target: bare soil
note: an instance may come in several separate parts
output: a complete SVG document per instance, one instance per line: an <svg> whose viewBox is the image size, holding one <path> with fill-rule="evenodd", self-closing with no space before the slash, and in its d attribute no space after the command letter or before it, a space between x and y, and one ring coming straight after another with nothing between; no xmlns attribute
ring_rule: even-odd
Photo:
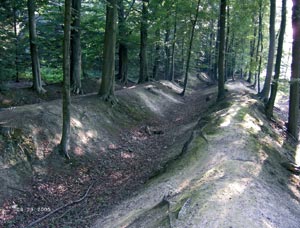
<svg viewBox="0 0 300 228"><path fill-rule="evenodd" d="M216 105L209 113L209 117L200 120L194 128L185 153L170 164L164 173L153 179L135 196L114 207L108 215L100 217L96 222L93 227L109 228L114 227L142 228L159 227L169 228L194 227L207 227L211 228L226 227L258 228L265 227L295 228L300 226L300 207L299 176L293 172L293 166L295 159L296 146L286 134L282 134L283 125L279 123L275 126L267 120L262 112L263 106L255 97L250 90L240 83L228 84L231 97Z"/></svg>
<svg viewBox="0 0 300 228"><path fill-rule="evenodd" d="M0 112L1 134L1 171L1 211L0 226L7 227L25 227L57 208L64 207L39 223L34 227L90 227L98 217L106 215L116 205L128 198L134 196L141 187L151 178L155 177L165 170L166 164L180 156L182 150L199 118L215 102L216 88L203 85L196 78L191 84L186 96L182 97L178 95L180 88L174 84L167 82L145 84L134 88L130 87L117 92L118 105L111 107L94 94L74 97L72 101L72 138L71 151L72 159L68 162L59 154L57 147L60 138L61 122L61 100L45 101L55 99L59 87L53 86L53 90L46 86L47 91L53 91L51 96L38 100L38 104L27 105L8 109L4 109ZM31 96L31 91L27 88L23 88L21 93L18 89L11 96L15 98ZM13 98L9 105L36 103L34 99L23 101ZM90 85L95 87L95 82ZM82 197L83 201L77 202ZM4 96L2 101L8 98Z"/></svg>

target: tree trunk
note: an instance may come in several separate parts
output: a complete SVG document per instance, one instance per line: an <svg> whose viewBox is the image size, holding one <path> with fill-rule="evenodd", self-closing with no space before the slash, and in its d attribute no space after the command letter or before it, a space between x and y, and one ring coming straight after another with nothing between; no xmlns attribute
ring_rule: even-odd
<svg viewBox="0 0 300 228"><path fill-rule="evenodd" d="M255 50L256 38L257 32L257 28L255 25L254 30L253 39L251 39L250 44L250 58L249 75L247 81L248 83L252 83L252 79L253 71L252 72L254 57ZM255 20L253 18L253 24L255 24Z"/></svg>
<svg viewBox="0 0 300 228"><path fill-rule="evenodd" d="M275 67L275 74L274 79L272 83L271 90L271 95L266 106L266 115L269 119L270 118L273 116L273 112L276 96L277 94L278 82L280 74L281 62L283 47L284 36L285 32L286 22L286 0L282 0L282 8L281 19L280 32L278 42L277 53Z"/></svg>
<svg viewBox="0 0 300 228"><path fill-rule="evenodd" d="M81 83L81 48L80 35L81 31L80 24L80 20L81 0L72 0L72 20L71 41L71 70L70 77L71 75L72 92L75 94L82 94L83 92L82 86Z"/></svg>
<svg viewBox="0 0 300 228"><path fill-rule="evenodd" d="M37 36L36 31L35 10L35 0L28 0L27 3L28 10L29 26L29 34L30 48L32 65L33 83L33 88L37 93L41 94L47 92L42 88L42 83L40 71L40 63L38 53Z"/></svg>
<svg viewBox="0 0 300 228"><path fill-rule="evenodd" d="M230 12L229 1L227 5L226 4L227 11L226 9L226 14L227 22L226 20L227 26L225 40L225 54L226 58L225 59L225 69L226 69L224 73L224 80L226 81L228 80L229 68L229 52L230 44L229 40L230 36L230 23L229 25Z"/></svg>
<svg viewBox="0 0 300 228"><path fill-rule="evenodd" d="M118 52L119 58L119 64L118 77L122 83L126 85L128 81L128 48L126 40L127 35L128 35L127 31L125 13L123 0L118 0L118 9L119 29L119 34L120 38L119 43L119 54Z"/></svg>
<svg viewBox="0 0 300 228"><path fill-rule="evenodd" d="M109 101L114 104L115 100L114 92L115 76L115 58L116 36L117 14L117 0L108 0L106 8L106 21L104 41L103 64L103 70L101 84L99 94L105 101Z"/></svg>
<svg viewBox="0 0 300 228"><path fill-rule="evenodd" d="M175 77L175 47L177 36L177 2L174 4L176 4L175 8L174 25L173 35L172 50L171 63L170 80L173 81L174 81Z"/></svg>
<svg viewBox="0 0 300 228"><path fill-rule="evenodd" d="M218 79L218 73L219 75L218 69L219 53L220 36L220 16L217 23L217 32L215 48L215 53L214 70L214 78L216 82Z"/></svg>
<svg viewBox="0 0 300 228"><path fill-rule="evenodd" d="M165 62L165 80L170 80L170 62L171 58L170 41L170 30L169 25L170 27L168 20L169 20L167 17L166 27L167 27L165 31L165 57L166 55Z"/></svg>
<svg viewBox="0 0 300 228"><path fill-rule="evenodd" d="M292 19L293 33L292 58L291 75L290 90L289 109L288 126L288 130L295 139L298 140L298 126L299 104L299 90L300 68L300 63L299 65L300 53L299 51L300 49L300 0L293 0L293 12Z"/></svg>
<svg viewBox="0 0 300 228"><path fill-rule="evenodd" d="M155 32L156 41L155 46L154 60L153 73L153 77L155 80L159 80L158 69L159 69L160 59L160 30L158 27Z"/></svg>
<svg viewBox="0 0 300 228"><path fill-rule="evenodd" d="M64 28L64 32L63 55L63 119L62 136L60 144L61 150L68 159L70 158L68 153L69 149L70 139L70 107L71 103L70 92L70 53L71 21L71 0L65 0L65 9Z"/></svg>
<svg viewBox="0 0 300 228"><path fill-rule="evenodd" d="M181 94L179 95L184 96L186 89L188 78L189 69L190 63L191 52L193 43L195 28L198 19L199 11L200 1L202 0L198 0L196 12L195 18L192 22L192 28L190 40L189 45L187 56L186 68L184 82L183 90Z"/></svg>
<svg viewBox="0 0 300 228"><path fill-rule="evenodd" d="M142 12L141 23L140 32L141 36L140 53L140 70L139 79L138 83L144 83L144 82L149 80L148 75L148 68L147 53L148 25L148 8L149 0L142 0L143 5L142 6Z"/></svg>
<svg viewBox="0 0 300 228"><path fill-rule="evenodd" d="M14 30L15 46L15 72L16 82L19 82L19 60L18 47L19 49L18 44L19 42L17 30L17 10L15 5L15 1L12 3L14 4L13 7L13 24Z"/></svg>
<svg viewBox="0 0 300 228"><path fill-rule="evenodd" d="M260 94L260 98L265 102L268 100L270 91L270 85L273 72L274 59L275 51L275 27L276 7L276 0L270 0L271 4L270 8L270 12L269 37L270 35L269 42L269 51L268 55L267 72L263 89Z"/></svg>
<svg viewBox="0 0 300 228"><path fill-rule="evenodd" d="M260 79L261 69L262 61L263 43L263 20L262 5L262 1L264 0L260 0L259 3L259 39L258 37L260 46L259 58L257 74L257 87L258 95L260 92Z"/></svg>
<svg viewBox="0 0 300 228"><path fill-rule="evenodd" d="M220 11L220 38L219 51L218 70L219 74L218 81L218 100L224 99L225 95L224 74L224 64L225 52L224 54L225 48L225 34L226 14L226 0L221 0Z"/></svg>

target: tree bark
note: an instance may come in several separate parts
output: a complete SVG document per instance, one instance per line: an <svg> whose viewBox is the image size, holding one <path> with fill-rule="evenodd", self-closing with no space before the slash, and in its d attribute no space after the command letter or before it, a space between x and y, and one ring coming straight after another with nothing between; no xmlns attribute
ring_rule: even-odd
<svg viewBox="0 0 300 228"><path fill-rule="evenodd" d="M177 36L177 2L175 2L176 6L175 7L174 24L173 36L172 47L171 65L170 76L170 80L173 81L174 81L175 77L175 47Z"/></svg>
<svg viewBox="0 0 300 228"><path fill-rule="evenodd" d="M218 100L223 100L221 99L225 98L224 72L224 64L225 52L224 54L225 48L225 34L226 14L226 0L221 0L220 11L220 38L219 51L218 70L219 74L218 81Z"/></svg>
<svg viewBox="0 0 300 228"><path fill-rule="evenodd" d="M280 74L281 62L282 55L283 49L283 44L285 31L286 23L286 0L282 0L282 11L281 16L280 35L279 33L277 52L275 67L275 73L271 88L271 93L270 97L266 106L266 115L269 119L273 116L273 112L276 96L277 94L278 82Z"/></svg>
<svg viewBox="0 0 300 228"><path fill-rule="evenodd" d="M186 68L185 73L184 83L183 90L180 95L183 96L184 96L186 89L188 78L189 68L190 64L191 52L193 43L195 28L198 18L199 12L199 8L201 0L198 0L196 12L195 18L192 22L192 29L190 39L188 51L187 56Z"/></svg>
<svg viewBox="0 0 300 228"><path fill-rule="evenodd" d="M60 144L61 150L64 155L69 159L70 157L68 151L69 151L70 137L70 107L71 103L70 90L70 60L71 26L71 1L73 0L65 0L65 7L64 30L63 53L63 119L62 136Z"/></svg>
<svg viewBox="0 0 300 228"><path fill-rule="evenodd" d="M274 60L275 50L275 27L276 7L276 0L270 0L270 15L269 34L269 51L268 55L267 72L265 80L263 89L260 94L260 98L265 102L268 100L270 91L270 85L272 77L273 71Z"/></svg>
<svg viewBox="0 0 300 228"><path fill-rule="evenodd" d="M83 92L81 81L81 46L80 35L81 31L80 24L80 20L81 0L72 0L72 20L71 41L71 76L72 92L75 94L82 94Z"/></svg>
<svg viewBox="0 0 300 228"><path fill-rule="evenodd" d="M123 0L118 0L118 9L119 29L119 34L120 38L119 43L119 53L118 51L119 59L119 64L118 77L122 83L126 85L128 81L128 48L126 40L127 35L128 35L127 31L125 13Z"/></svg>
<svg viewBox="0 0 300 228"><path fill-rule="evenodd" d="M170 44L170 34L169 21L168 23L169 18L167 18L165 34L165 42L164 46L165 50L165 80L170 80L170 61L171 57Z"/></svg>
<svg viewBox="0 0 300 228"><path fill-rule="evenodd" d="M16 82L19 82L19 61L18 46L19 40L17 30L17 12L15 0L13 2L13 24L14 30L15 46L15 72Z"/></svg>
<svg viewBox="0 0 300 228"><path fill-rule="evenodd" d="M106 22L105 31L104 44L103 61L104 59L103 66L103 70L101 83L100 87L99 94L105 101L110 101L112 104L116 101L114 93L115 75L115 57L116 37L117 15L117 0L108 0L106 8Z"/></svg>
<svg viewBox="0 0 300 228"><path fill-rule="evenodd" d="M35 12L35 0L28 0L27 3L28 10L29 26L29 34L30 48L32 65L33 83L33 88L37 93L41 94L46 92L47 91L43 89L40 71L40 64L38 52L37 37L36 29Z"/></svg>
<svg viewBox="0 0 300 228"><path fill-rule="evenodd" d="M247 81L248 83L252 83L253 67L254 58L255 50L256 38L257 32L257 28L256 25L254 28L253 39L251 39L250 44L250 60L249 73ZM255 21L253 17L253 24L255 25Z"/></svg>
<svg viewBox="0 0 300 228"><path fill-rule="evenodd" d="M156 41L155 46L154 60L153 71L153 77L155 80L159 80L158 69L159 71L160 59L160 30L158 27L155 32Z"/></svg>
<svg viewBox="0 0 300 228"><path fill-rule="evenodd" d="M292 57L291 75L290 90L289 109L288 126L288 130L295 139L298 140L298 126L299 104L299 90L300 68L300 63L299 65L300 54L299 49L300 51L300 0L293 0L293 13L292 18L293 34Z"/></svg>
<svg viewBox="0 0 300 228"><path fill-rule="evenodd" d="M142 0L142 13L141 20L140 35L141 39L140 50L140 68L139 79L138 83L144 83L144 82L149 80L148 73L148 66L147 53L147 49L148 43L147 45L148 35L148 8L149 0Z"/></svg>
<svg viewBox="0 0 300 228"><path fill-rule="evenodd" d="M220 16L217 23L217 31L215 47L215 55L214 68L213 72L214 70L214 78L216 82L218 79L218 73L219 75L218 68L219 54L220 34Z"/></svg>

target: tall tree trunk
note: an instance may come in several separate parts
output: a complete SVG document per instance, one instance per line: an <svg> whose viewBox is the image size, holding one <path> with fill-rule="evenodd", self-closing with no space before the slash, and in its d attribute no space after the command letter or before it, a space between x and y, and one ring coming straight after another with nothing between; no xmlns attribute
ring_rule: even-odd
<svg viewBox="0 0 300 228"><path fill-rule="evenodd" d="M65 0L65 9L64 28L64 32L63 55L63 119L62 136L60 144L61 150L68 159L70 158L68 151L69 151L70 137L70 107L71 103L70 92L70 53L71 21L71 1L73 0Z"/></svg>
<svg viewBox="0 0 300 228"><path fill-rule="evenodd" d="M229 52L230 44L229 40L230 36L230 25L229 23L230 13L229 0L228 1L226 7L227 8L226 13L226 20L227 26L225 40L225 57L226 55L225 62L225 80L226 81L228 80L229 68Z"/></svg>
<svg viewBox="0 0 300 228"><path fill-rule="evenodd" d="M154 60L153 71L153 77L155 80L159 80L158 69L159 69L160 59L160 30L158 27L155 32L156 41L155 46Z"/></svg>
<svg viewBox="0 0 300 228"><path fill-rule="evenodd" d="M214 71L214 78L216 82L218 79L218 73L219 75L218 68L219 54L220 34L220 16L217 23L217 32L215 48L215 54Z"/></svg>
<svg viewBox="0 0 300 228"><path fill-rule="evenodd" d="M270 15L269 34L270 38L269 39L269 51L268 55L267 72L263 89L260 94L260 98L265 102L268 100L269 96L271 79L272 78L274 61L275 49L275 27L276 7L276 0L270 0L271 5L270 8Z"/></svg>
<svg viewBox="0 0 300 228"><path fill-rule="evenodd" d="M290 90L289 109L288 126L288 130L295 139L298 140L298 134L299 134L298 130L299 102L299 90L300 68L300 63L299 65L300 54L299 49L300 51L300 0L293 0L293 12L292 19L293 33L292 62L291 75Z"/></svg>
<svg viewBox="0 0 300 228"><path fill-rule="evenodd" d="M37 36L36 31L35 10L35 0L28 0L27 3L28 10L29 24L29 32L30 48L32 65L33 83L33 89L38 93L44 93L47 91L43 89L40 71L40 63L38 53Z"/></svg>
<svg viewBox="0 0 300 228"><path fill-rule="evenodd" d="M16 4L15 0L13 2L13 24L14 30L15 46L15 74L16 82L19 82L19 62L18 45L19 41L17 29L17 13Z"/></svg>
<svg viewBox="0 0 300 228"><path fill-rule="evenodd" d="M183 90L181 94L179 95L184 96L186 89L188 78L189 68L190 64L191 52L193 43L195 28L198 18L199 12L199 8L201 0L198 0L196 12L195 18L196 19L192 20L192 29L190 39L188 51L187 56L186 68L184 81Z"/></svg>
<svg viewBox="0 0 300 228"><path fill-rule="evenodd" d="M148 27L148 8L149 0L142 0L143 5L142 6L142 12L141 23L140 32L141 36L140 53L140 70L139 79L138 83L144 83L144 82L149 80L148 73L148 68L147 53Z"/></svg>
<svg viewBox="0 0 300 228"><path fill-rule="evenodd" d="M225 48L225 34L226 14L226 0L221 0L220 9L220 38L219 51L218 70L219 74L218 81L218 100L220 100L224 98L225 96L224 69L224 64L225 52L224 54Z"/></svg>
<svg viewBox="0 0 300 228"><path fill-rule="evenodd" d="M81 83L81 48L80 35L81 31L80 24L81 4L81 0L72 0L72 20L71 41L71 70L70 77L71 75L72 92L75 94L82 94L83 92L82 86Z"/></svg>
<svg viewBox="0 0 300 228"><path fill-rule="evenodd" d="M177 2L175 2L176 6L175 7L174 24L173 36L172 47L171 65L170 78L171 81L174 81L175 77L175 48L177 36Z"/></svg>
<svg viewBox="0 0 300 228"><path fill-rule="evenodd" d="M209 36L209 58L208 62L209 61L208 73L209 79L210 77L213 81L214 80L213 73L213 58L214 54L213 47L214 34L212 31Z"/></svg>
<svg viewBox="0 0 300 228"><path fill-rule="evenodd" d="M126 85L128 81L128 50L127 41L126 41L128 33L127 32L126 22L124 6L123 0L118 0L118 9L119 29L119 34L120 38L119 43L119 54L118 52L119 58L119 64L118 77L121 81L122 83Z"/></svg>
<svg viewBox="0 0 300 228"><path fill-rule="evenodd" d="M180 72L181 70L180 75L182 75L184 74L184 64L185 60L184 57L185 41L185 36L182 36L181 43L181 56L180 65L181 67Z"/></svg>
<svg viewBox="0 0 300 228"><path fill-rule="evenodd" d="M113 104L116 101L114 93L115 79L115 57L116 37L117 15L117 0L108 0L106 8L106 21L104 41L103 61L103 71L99 94L105 101L109 101Z"/></svg>
<svg viewBox="0 0 300 228"><path fill-rule="evenodd" d="M165 80L170 80L170 60L171 56L170 45L170 30L169 26L170 26L168 21L169 19L167 18L165 34L165 57L166 55L165 62Z"/></svg>
<svg viewBox="0 0 300 228"><path fill-rule="evenodd" d="M262 7L262 1L264 0L260 0L259 3L259 37L258 48L260 48L259 55L258 67L257 74L257 85L258 89L257 90L259 95L260 91L260 79L261 69L262 61L263 43L263 23L262 25L263 20ZM260 47L259 45L260 43Z"/></svg>
<svg viewBox="0 0 300 228"><path fill-rule="evenodd" d="M253 67L254 56L255 50L256 38L257 32L257 28L255 25L254 30L253 39L251 39L250 44L250 60L249 73L247 81L248 83L252 83ZM255 24L255 21L253 17L253 24Z"/></svg>
<svg viewBox="0 0 300 228"><path fill-rule="evenodd" d="M286 0L282 0L282 8L281 19L280 32L278 42L277 53L275 67L275 73L271 88L271 93L270 97L266 106L266 115L269 119L273 116L273 112L276 96L277 94L278 82L280 74L281 62L283 47L284 36L285 32L286 22Z"/></svg>

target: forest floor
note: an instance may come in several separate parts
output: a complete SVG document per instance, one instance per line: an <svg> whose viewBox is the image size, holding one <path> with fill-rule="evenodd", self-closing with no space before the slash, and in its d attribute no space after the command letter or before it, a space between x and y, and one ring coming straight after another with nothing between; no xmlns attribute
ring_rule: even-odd
<svg viewBox="0 0 300 228"><path fill-rule="evenodd" d="M83 202L64 208L38 224L36 227L89 227L94 219L110 210L112 206L129 197L148 180L159 173L168 161L173 159L181 153L181 148L189 138L189 134L196 123L200 115L205 113L210 105L215 102L216 87L209 87L201 84L197 78L193 85L200 90L188 91L185 97L179 96L180 88L168 82L156 83L151 83L133 88L124 89L117 92L119 103L116 107L110 107L105 104L95 95L88 95L73 97L73 109L77 114L73 120L73 133L75 142L72 146L73 158L67 163L59 156L55 147L61 126L57 118L61 115L60 101L56 100L44 103L39 96L37 100L26 100L32 93L29 88L24 88L6 95L19 98L11 100L10 104L39 103L6 109L0 111L1 133L1 167L3 171L0 177L3 184L0 188L1 194L1 213L0 226L11 227L22 227L52 211L81 197L92 183L93 185ZM55 98L56 85L47 91L54 91L51 96L46 99ZM175 145L179 146L172 150L168 148ZM100 110L99 119L94 117ZM81 123L86 126L79 130ZM98 124L100 129L93 127ZM27 101L22 103L22 97ZM99 136L94 138L93 133ZM89 85L96 86L94 82ZM97 92L90 89L89 92ZM100 107L94 107L101 103ZM8 98L3 97L2 101Z"/></svg>
<svg viewBox="0 0 300 228"><path fill-rule="evenodd" d="M299 171L295 163L295 153L299 153L299 149L295 143L285 132L285 127L282 121L269 122L263 113L263 105L258 101L253 92L247 88L241 82L226 85L230 92L227 99L219 103L207 112L207 115L199 119L198 124L194 127L189 141L180 157L168 165L164 173L150 180L144 188L135 196L114 207L109 214L98 219L93 227L109 228L114 227L142 228L162 227L166 228L199 227L206 227L213 228L224 227L231 228L236 227L249 228L294 228L299 227L300 219L300 184Z"/></svg>
<svg viewBox="0 0 300 228"><path fill-rule="evenodd" d="M253 97L252 92L239 82L229 85L228 99L215 105L217 87L207 87L196 79L190 82L190 89L185 97L179 96L180 88L170 82L152 83L126 88L117 92L118 104L112 107L104 103L95 95L75 96L72 101L72 130L71 161L65 161L58 153L56 147L59 141L61 125L58 121L61 117L60 100L51 101L28 105L0 111L1 148L0 165L1 169L0 180L3 184L0 188L0 227L32 227L34 222L46 215L50 216L35 224L35 227L220 227L250 227L244 221L249 221L255 227L295 227L294 224L299 224L299 178L288 171L281 165L282 161L293 161L294 144L284 132L283 122L269 124L263 117L259 103ZM21 103L11 101L10 105L27 104ZM91 86L96 93L95 82L91 82ZM4 96L1 102L9 98ZM242 104L242 111L237 107ZM276 202L276 197L283 198Z"/></svg>
<svg viewBox="0 0 300 228"><path fill-rule="evenodd" d="M45 84L43 87L46 89L47 93L39 95L34 91L32 89L32 83L24 79L20 79L19 83L14 81L9 81L2 86L4 88L0 88L0 109L5 108L25 105L30 104L35 104L47 101L51 101L56 99L60 99L62 96L62 87L61 83ZM82 89L85 94L97 93L100 86L99 80L95 78L87 78L82 81ZM119 90L123 88L122 84L116 84L116 90ZM131 82L127 87L132 86Z"/></svg>

